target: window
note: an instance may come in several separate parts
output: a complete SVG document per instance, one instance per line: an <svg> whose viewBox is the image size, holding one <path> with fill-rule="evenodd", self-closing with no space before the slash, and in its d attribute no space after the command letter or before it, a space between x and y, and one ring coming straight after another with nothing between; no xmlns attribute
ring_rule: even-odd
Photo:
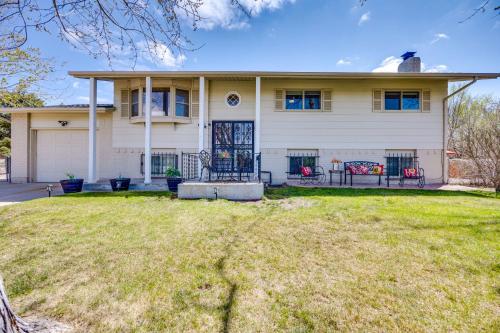
<svg viewBox="0 0 500 333"><path fill-rule="evenodd" d="M384 105L386 111L420 111L420 91L385 91Z"/></svg>
<svg viewBox="0 0 500 333"><path fill-rule="evenodd" d="M176 92L176 116L181 117L189 117L189 91L185 90L177 89Z"/></svg>
<svg viewBox="0 0 500 333"><path fill-rule="evenodd" d="M311 167L313 170L316 166L318 161L319 156L318 156L317 152L295 151L288 151L288 171L287 173L289 178L295 178L300 176L301 174L300 168L304 166L305 167Z"/></svg>
<svg viewBox="0 0 500 333"><path fill-rule="evenodd" d="M132 90L132 98L131 111L131 115L132 117L136 117L139 116L139 90L135 89L137 90Z"/></svg>
<svg viewBox="0 0 500 333"><path fill-rule="evenodd" d="M239 105L240 103L240 97L238 93L234 92L230 92L226 97L226 104L230 107L235 107Z"/></svg>
<svg viewBox="0 0 500 333"><path fill-rule="evenodd" d="M152 92L151 110L152 116L167 116L168 114L170 99L170 90L167 88L154 88ZM145 109L145 98L146 94L144 89L143 96L143 109Z"/></svg>
<svg viewBox="0 0 500 333"><path fill-rule="evenodd" d="M286 110L321 110L321 91L286 91Z"/></svg>

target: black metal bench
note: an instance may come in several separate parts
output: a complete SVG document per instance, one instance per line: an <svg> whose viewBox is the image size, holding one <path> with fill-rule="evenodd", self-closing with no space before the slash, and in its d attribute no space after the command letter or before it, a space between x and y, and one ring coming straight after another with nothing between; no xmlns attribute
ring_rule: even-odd
<svg viewBox="0 0 500 333"><path fill-rule="evenodd" d="M353 183L353 175L360 176L376 176L379 178L378 183L379 187L381 184L382 172L376 173L374 171L374 167L376 166L380 166L380 164L376 162L364 161L351 161L347 162L344 162L344 171L345 169L344 177L344 181L345 185L347 181L347 176L349 173L350 177L350 184L352 187ZM367 173L352 173L350 167L358 168L361 167L366 167L367 169Z"/></svg>

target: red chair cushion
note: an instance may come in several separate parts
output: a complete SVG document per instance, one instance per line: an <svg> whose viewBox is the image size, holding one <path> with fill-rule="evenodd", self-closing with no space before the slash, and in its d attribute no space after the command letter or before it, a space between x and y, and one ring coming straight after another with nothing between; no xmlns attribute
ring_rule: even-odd
<svg viewBox="0 0 500 333"><path fill-rule="evenodd" d="M302 175L302 176L307 177L312 175L312 171L311 167L302 167L304 166L300 167L300 171Z"/></svg>
<svg viewBox="0 0 500 333"><path fill-rule="evenodd" d="M404 171L404 176L408 178L415 177L417 177L418 173L417 175L417 169L413 168L405 168Z"/></svg>

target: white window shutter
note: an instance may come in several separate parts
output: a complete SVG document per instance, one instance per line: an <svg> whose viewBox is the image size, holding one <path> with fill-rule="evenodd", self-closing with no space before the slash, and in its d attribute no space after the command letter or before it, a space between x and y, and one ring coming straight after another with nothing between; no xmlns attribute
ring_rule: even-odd
<svg viewBox="0 0 500 333"><path fill-rule="evenodd" d="M328 112L332 111L332 91L330 90L323 90L322 93L322 111L324 111Z"/></svg>
<svg viewBox="0 0 500 333"><path fill-rule="evenodd" d="M280 89L276 89L278 90L275 90L275 111L283 111L284 109L284 104L285 94L284 90Z"/></svg>
<svg viewBox="0 0 500 333"><path fill-rule="evenodd" d="M129 118L130 102L130 94L128 89L123 89L122 91L121 89L120 106L120 116L123 118Z"/></svg>
<svg viewBox="0 0 500 333"><path fill-rule="evenodd" d="M200 110L199 101L199 90L192 90L191 95L191 117L199 117L199 108Z"/></svg>
<svg viewBox="0 0 500 333"><path fill-rule="evenodd" d="M422 93L422 112L430 112L431 108L431 91L429 90L423 90Z"/></svg>
<svg viewBox="0 0 500 333"><path fill-rule="evenodd" d="M374 89L373 92L372 107L372 111L375 112L381 112L382 110L382 90L380 89Z"/></svg>

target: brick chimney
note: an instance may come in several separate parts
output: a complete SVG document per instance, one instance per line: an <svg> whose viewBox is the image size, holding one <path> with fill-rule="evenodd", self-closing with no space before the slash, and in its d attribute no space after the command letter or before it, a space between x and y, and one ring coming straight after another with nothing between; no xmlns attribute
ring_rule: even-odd
<svg viewBox="0 0 500 333"><path fill-rule="evenodd" d="M416 52L405 52L401 57L403 58L403 62L398 66L398 72L421 72L421 61L420 57L416 57L414 56Z"/></svg>

